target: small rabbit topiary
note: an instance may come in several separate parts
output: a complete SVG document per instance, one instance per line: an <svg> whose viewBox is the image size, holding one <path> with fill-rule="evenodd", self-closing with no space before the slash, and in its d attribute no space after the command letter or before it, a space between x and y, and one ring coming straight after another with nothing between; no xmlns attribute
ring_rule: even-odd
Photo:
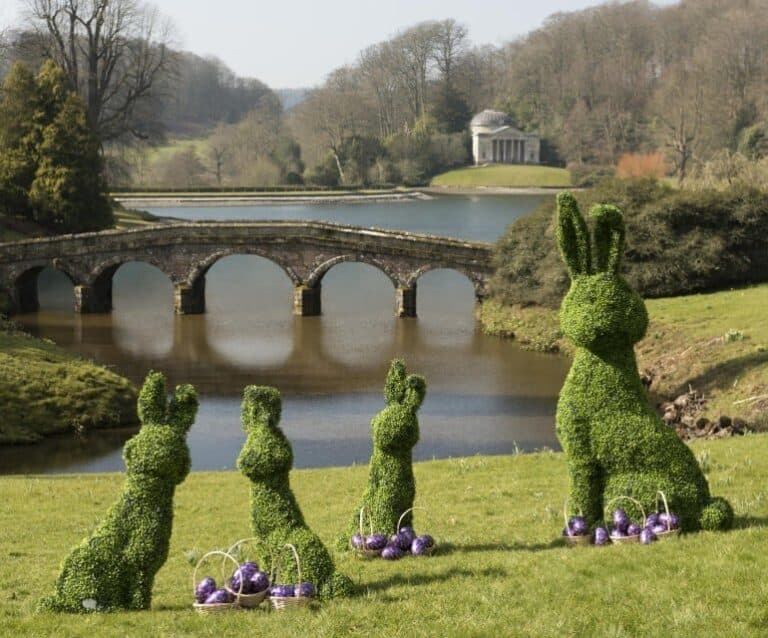
<svg viewBox="0 0 768 638"><path fill-rule="evenodd" d="M560 320L562 331L578 348L570 371L560 395L557 410L557 434L568 459L570 478L570 502L574 510L581 510L590 524L603 519L604 506L617 496L630 495L648 509L655 505L657 490L665 492L671 509L679 515L684 530L729 528L733 520L733 511L727 500L711 497L707 482L691 450L653 411L649 404L638 373L633 345L644 336L649 321L645 305L619 273L625 246L625 228L621 212L615 206L597 205L589 212L595 223L594 237L595 259L587 226L573 197L564 192L558 196L558 244L571 278L571 287L561 305Z"/></svg>
<svg viewBox="0 0 768 638"><path fill-rule="evenodd" d="M278 390L271 387L248 386L245 390L241 411L242 422L247 438L237 461L238 468L251 482L251 524L254 535L265 540L267 555L262 558L273 563L282 557L285 543L290 543L295 546L301 561L302 579L316 585L321 596L328 597L343 596L352 593L353 583L348 577L337 572L332 557L322 542L308 527L290 486L289 473L294 462L291 445L279 426L281 414L281 398ZM295 566L286 563L280 573L281 580L287 583L296 582Z"/></svg>
<svg viewBox="0 0 768 638"><path fill-rule="evenodd" d="M191 462L185 436L195 420L198 404L194 388L190 385L178 386L171 402L167 403L165 378L161 373L149 372L138 398L138 414L143 425L138 433L126 443L123 454L126 466L126 479L122 494L92 535L75 548L64 562L53 595L41 601L40 610L74 612L121 610L141 610L150 608L154 577L167 559L173 519L173 500L175 489L189 473Z"/></svg>
<svg viewBox="0 0 768 638"><path fill-rule="evenodd" d="M386 379L384 393L387 406L372 419L373 453L370 460L368 485L363 497L363 505L374 531L387 533L394 532L401 515L413 507L416 489L412 465L412 451L419 439L419 425L417 413L426 395L426 382L424 377L412 374L407 376L405 362L396 358L391 364ZM412 526L412 511L403 518L402 525ZM359 529L359 509L354 518L353 529Z"/></svg>

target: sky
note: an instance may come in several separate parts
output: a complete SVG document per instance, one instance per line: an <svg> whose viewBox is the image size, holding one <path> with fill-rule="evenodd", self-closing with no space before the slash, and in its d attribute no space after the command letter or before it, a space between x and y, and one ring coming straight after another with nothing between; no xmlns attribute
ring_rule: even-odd
<svg viewBox="0 0 768 638"><path fill-rule="evenodd" d="M153 3L175 25L175 45L201 55L215 55L241 76L257 78L274 88L311 87L322 83L326 75L335 68L355 61L358 53L367 46L386 39L407 27L424 20L452 18L468 26L472 43L498 45L537 28L550 15L557 12L572 11L598 4L597 0L362 0L273 0L268 2L255 0L158 0ZM20 23L22 0L0 0L0 28ZM656 4L673 4L676 0L657 0Z"/></svg>

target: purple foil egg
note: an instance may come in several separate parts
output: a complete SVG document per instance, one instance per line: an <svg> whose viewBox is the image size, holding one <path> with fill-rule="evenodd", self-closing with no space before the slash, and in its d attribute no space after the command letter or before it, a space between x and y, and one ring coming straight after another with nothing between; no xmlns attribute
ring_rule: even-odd
<svg viewBox="0 0 768 638"><path fill-rule="evenodd" d="M428 552L429 548L425 541L422 537L418 537L413 540L410 550L414 556L420 556L424 555Z"/></svg>
<svg viewBox="0 0 768 638"><path fill-rule="evenodd" d="M569 519L568 526L574 536L581 536L589 534L589 527L586 521L582 516L576 516Z"/></svg>
<svg viewBox="0 0 768 638"><path fill-rule="evenodd" d="M359 533L355 533L351 538L351 544L353 548L358 549L363 548L364 542L364 537Z"/></svg>
<svg viewBox="0 0 768 638"><path fill-rule="evenodd" d="M389 560L398 560L404 556L404 551L397 545L393 545L391 544L386 546L383 550L381 554L382 558Z"/></svg>
<svg viewBox="0 0 768 638"><path fill-rule="evenodd" d="M668 531L666 525L660 523L656 525L655 525L651 528L650 528L656 535L667 532Z"/></svg>
<svg viewBox="0 0 768 638"><path fill-rule="evenodd" d="M221 604L230 603L234 601L234 596L228 591L224 589L218 589L205 599L205 604Z"/></svg>
<svg viewBox="0 0 768 638"><path fill-rule="evenodd" d="M656 534L651 530L653 529L645 528L640 532L640 544L649 544L656 540Z"/></svg>
<svg viewBox="0 0 768 638"><path fill-rule="evenodd" d="M623 509L619 508L614 511L612 517L614 528L619 530L623 533L626 533L626 530L630 523L630 519L626 513Z"/></svg>
<svg viewBox="0 0 768 638"><path fill-rule="evenodd" d="M423 540L426 543L427 547L431 548L434 547L435 543L434 539L431 535L427 534L423 534L418 537L418 538Z"/></svg>
<svg viewBox="0 0 768 638"><path fill-rule="evenodd" d="M250 586L250 593L254 594L259 593L269 588L270 583L267 574L261 571L258 571L253 574L249 580Z"/></svg>
<svg viewBox="0 0 768 638"><path fill-rule="evenodd" d="M387 545L388 541L387 535L379 534L373 534L365 538L365 545L367 549L377 550L381 550Z"/></svg>
<svg viewBox="0 0 768 638"><path fill-rule="evenodd" d="M659 513L652 513L647 516L645 523L645 528L652 528L659 523Z"/></svg>
<svg viewBox="0 0 768 638"><path fill-rule="evenodd" d="M595 529L594 536L594 545L605 545L609 539L609 535L607 529L603 527L599 527Z"/></svg>
<svg viewBox="0 0 768 638"><path fill-rule="evenodd" d="M195 592L195 599L197 603L203 604L209 596L213 594L217 589L217 585L214 579L206 576L196 587Z"/></svg>
<svg viewBox="0 0 768 638"><path fill-rule="evenodd" d="M626 531L627 536L635 536L640 534L641 530L640 526L634 523L630 523Z"/></svg>
<svg viewBox="0 0 768 638"><path fill-rule="evenodd" d="M626 537L626 532L621 530L622 529L614 528L610 530L610 537L613 538L621 538Z"/></svg>

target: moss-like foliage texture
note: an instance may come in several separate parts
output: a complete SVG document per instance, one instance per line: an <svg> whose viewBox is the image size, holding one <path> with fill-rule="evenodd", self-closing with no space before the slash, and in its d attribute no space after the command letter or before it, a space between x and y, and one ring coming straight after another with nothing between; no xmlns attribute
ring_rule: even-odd
<svg viewBox="0 0 768 638"><path fill-rule="evenodd" d="M589 211L594 223L594 251L587 226L573 197L564 192L558 196L557 242L571 278L571 286L561 306L560 320L563 333L578 347L573 364L560 395L557 411L557 434L567 456L571 481L570 500L573 511L581 510L591 524L601 520L606 506L617 496L628 495L641 502L647 511L654 508L658 489L666 494L671 510L679 514L683 530L728 528L732 524L733 510L725 500L712 498L705 478L691 450L679 439L674 430L663 424L650 407L638 373L633 345L644 336L649 321L644 303L619 274L626 238L622 213L615 206L597 205ZM641 516L630 507L625 507L634 518Z"/></svg>
<svg viewBox="0 0 768 638"><path fill-rule="evenodd" d="M189 472L191 463L185 436L194 422L198 405L196 393L191 385L178 386L171 401L167 402L165 377L160 373L150 372L139 394L138 413L143 425L139 433L126 443L124 453L127 475L121 498L110 508L105 518L92 534L73 550L64 562L53 595L41 601L41 609L70 612L149 609L154 577L167 559L173 519L173 498L176 486L182 482Z"/></svg>
<svg viewBox="0 0 768 638"><path fill-rule="evenodd" d="M365 523L373 526L374 532L395 533L399 517L407 510L413 507L416 490L412 464L412 451L419 439L419 426L417 414L426 394L426 383L424 377L412 374L407 375L405 362L397 359L392 362L386 379L384 391L386 407L372 419L373 454L370 461L368 485L363 497L362 506L371 520ZM414 513L410 512L403 519L402 525L412 526ZM359 529L359 507L354 517L353 529Z"/></svg>
<svg viewBox="0 0 768 638"><path fill-rule="evenodd" d="M237 462L238 468L251 482L251 522L254 535L264 540L268 554L262 558L268 563L280 562L279 580L283 583L297 583L296 569L284 547L287 542L294 545L300 558L302 581L315 583L322 597L344 596L352 593L353 585L350 579L336 571L333 559L321 540L307 526L302 512L290 487L289 473L294 462L291 445L279 426L281 414L281 397L277 388L250 386L245 389L241 412L242 422L247 438Z"/></svg>

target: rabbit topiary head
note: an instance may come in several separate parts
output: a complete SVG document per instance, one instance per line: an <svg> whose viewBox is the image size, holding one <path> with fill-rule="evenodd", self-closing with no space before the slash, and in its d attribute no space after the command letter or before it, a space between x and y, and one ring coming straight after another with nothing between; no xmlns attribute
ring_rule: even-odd
<svg viewBox="0 0 768 638"><path fill-rule="evenodd" d="M279 426L282 405L280 392L276 388L265 386L247 386L244 391L241 414L243 428L248 436L239 456L237 465L241 472L253 481L268 479L289 471L293 464L293 455L291 445Z"/></svg>
<svg viewBox="0 0 768 638"><path fill-rule="evenodd" d="M594 238L595 258L593 262L592 245L588 229L574 197L569 193L561 193L557 199L558 215L557 238L561 254L571 276L571 286L561 305L560 320L562 331L578 346L597 351L604 351L631 346L644 336L648 323L648 315L643 301L619 273L625 246L625 229L622 215L618 208L608 205L595 205L589 213L595 222Z"/></svg>
<svg viewBox="0 0 768 638"><path fill-rule="evenodd" d="M191 462L186 436L195 419L198 403L196 392L191 385L178 386L169 403L166 394L166 381L164 375L158 372L149 372L138 397L138 412L142 425L139 433L127 442L124 448L124 459L128 476L162 479L174 485L181 483L189 473Z"/></svg>
<svg viewBox="0 0 768 638"><path fill-rule="evenodd" d="M409 452L419 440L419 432L417 412L425 397L426 391L426 382L423 376L413 374L407 375L405 363L399 359L394 359L391 364L386 380L384 393L387 407L373 418L372 424L374 445L381 449L392 452L400 450Z"/></svg>

